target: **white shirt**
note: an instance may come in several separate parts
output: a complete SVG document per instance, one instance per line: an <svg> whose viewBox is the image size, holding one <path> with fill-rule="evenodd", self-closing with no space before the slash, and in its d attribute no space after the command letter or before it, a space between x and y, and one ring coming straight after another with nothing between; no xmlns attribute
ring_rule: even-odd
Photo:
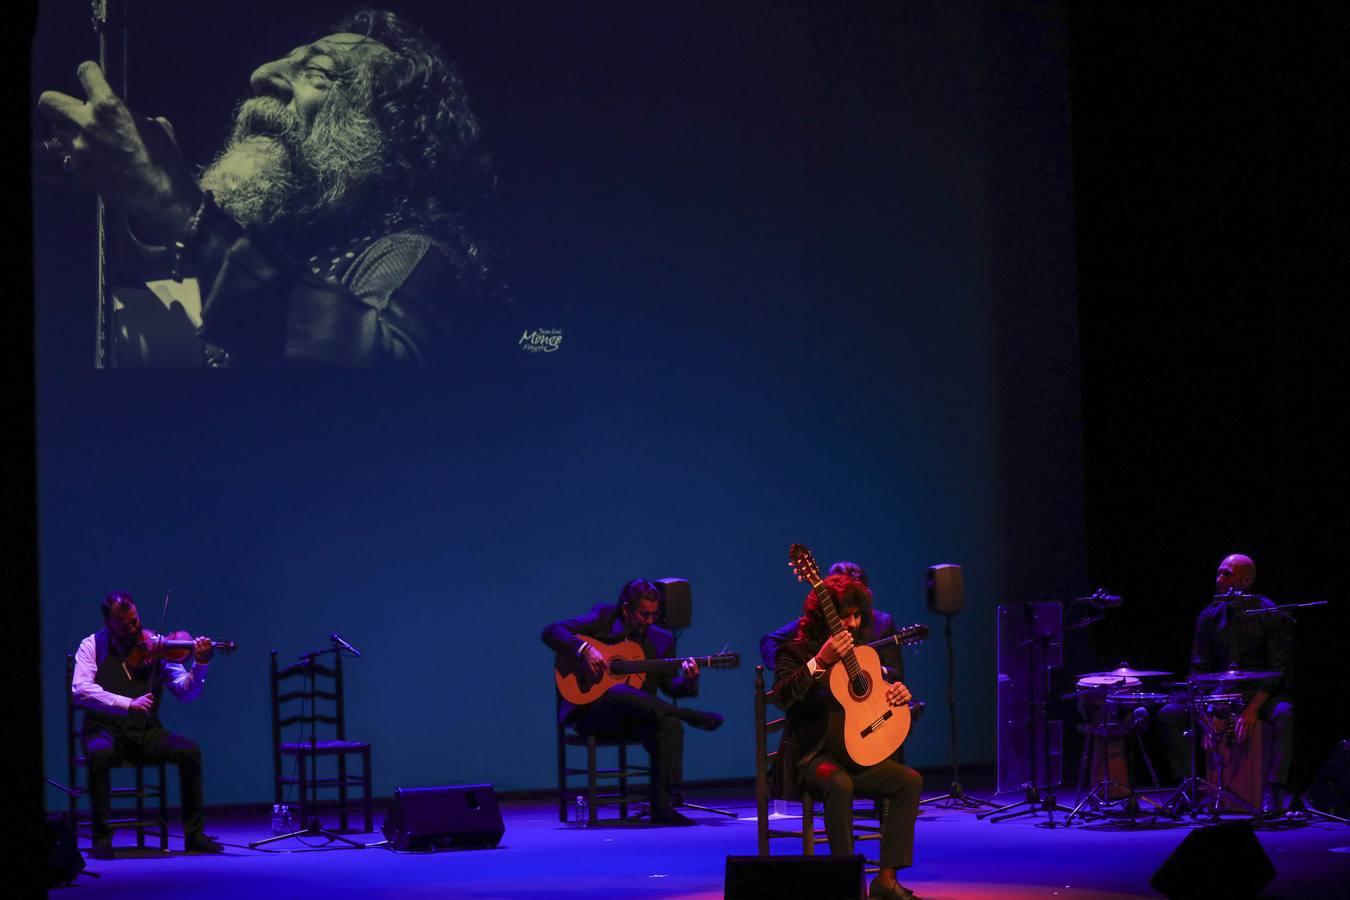
<svg viewBox="0 0 1350 900"><path fill-rule="evenodd" d="M96 654L96 635L91 634L82 641L75 655L75 664L71 687L75 705L86 710L107 714L128 715L129 706L135 698L122 696L105 690L95 681L98 665ZM206 679L208 664L196 662L190 671L181 663L162 661L163 670L168 688L180 701L191 702L200 694Z"/></svg>

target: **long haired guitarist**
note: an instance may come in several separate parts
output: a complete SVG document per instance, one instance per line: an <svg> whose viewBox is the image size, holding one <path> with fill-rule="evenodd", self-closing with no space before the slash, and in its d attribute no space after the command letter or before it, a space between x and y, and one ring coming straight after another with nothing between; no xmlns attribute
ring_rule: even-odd
<svg viewBox="0 0 1350 900"><path fill-rule="evenodd" d="M628 683L613 684L588 703L579 704L563 699L560 708L561 721L585 737L640 740L650 757L652 765L651 821L657 824L691 825L695 822L675 810L670 794L682 784L683 727L685 723L711 732L724 722L720 714L675 706L657 696L658 690L673 698L697 696L700 671L698 663L690 658L677 668L669 667L646 673ZM639 645L647 660L669 659L675 648L674 634L654 624L660 609L660 596L655 584L638 578L625 584L616 603L597 605L583 616L550 624L541 632L542 640L559 656L559 672L570 660L574 674L583 682L597 683L605 676L608 657L606 648L626 641Z"/></svg>
<svg viewBox="0 0 1350 900"><path fill-rule="evenodd" d="M888 757L867 766L857 764L840 748L832 748L829 735L833 718L837 720L840 704L830 689L830 672L860 644L872 616L872 594L866 585L849 575L835 574L822 580L814 576L812 590L805 596L795 638L780 646L775 660L774 702L785 711L788 719L777 759L787 799L798 799L804 791L823 801L826 831L832 855L853 854L852 811L854 795L883 797L890 800L881 835L880 870L869 889L870 898L908 898L914 895L896 881L896 871L912 864L914 829L923 781L916 771ZM902 682L882 682L879 662L874 669L879 683L870 687L884 698L884 706L900 710L910 699L910 692Z"/></svg>

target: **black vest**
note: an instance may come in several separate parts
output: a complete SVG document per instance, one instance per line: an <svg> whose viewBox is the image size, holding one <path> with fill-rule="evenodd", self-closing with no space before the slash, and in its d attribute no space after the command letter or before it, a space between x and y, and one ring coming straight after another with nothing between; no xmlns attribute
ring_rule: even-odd
<svg viewBox="0 0 1350 900"><path fill-rule="evenodd" d="M156 702L149 715L109 715L86 710L84 720L85 731L95 727L122 732L159 724L158 712L159 700L162 693L162 659L153 659L138 671L125 664L123 655L105 628L95 634L95 653L97 665L94 681L107 692L134 699L148 693L154 693Z"/></svg>

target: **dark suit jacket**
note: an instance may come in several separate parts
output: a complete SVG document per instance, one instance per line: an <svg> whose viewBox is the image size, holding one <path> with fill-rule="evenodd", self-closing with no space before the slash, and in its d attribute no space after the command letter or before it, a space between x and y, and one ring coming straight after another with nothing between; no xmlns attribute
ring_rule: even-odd
<svg viewBox="0 0 1350 900"><path fill-rule="evenodd" d="M799 620L794 619L761 638L760 650L766 669L774 672L779 648L795 638ZM899 645L892 643L877 651L884 669L883 675L890 681L904 681L904 665L902 649ZM897 631L894 618L886 612L874 609L871 631L862 644L894 635Z"/></svg>
<svg viewBox="0 0 1350 900"><path fill-rule="evenodd" d="M816 678L808 671L807 662L820 647L793 640L781 644L777 653L774 670L773 703L785 711L787 718L771 778L773 794L788 800L801 800L803 767L825 748L830 708L835 702L825 677Z"/></svg>
<svg viewBox="0 0 1350 900"><path fill-rule="evenodd" d="M572 657L578 654L585 638L590 638L592 643L613 644L628 640L617 604L598 604L583 616L554 623L546 626L541 634L542 641L558 654ZM658 688L672 698L696 696L697 692L697 681L687 682L678 671L650 673L643 681L643 690L655 696ZM668 630L653 625L648 627L640 644L647 659L661 659L673 657L675 648L675 636ZM563 721L570 721L576 707L564 700L560 713Z"/></svg>

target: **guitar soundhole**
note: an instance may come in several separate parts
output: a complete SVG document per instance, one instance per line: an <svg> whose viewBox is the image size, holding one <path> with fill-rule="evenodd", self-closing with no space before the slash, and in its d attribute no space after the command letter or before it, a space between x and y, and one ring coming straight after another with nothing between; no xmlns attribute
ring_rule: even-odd
<svg viewBox="0 0 1350 900"><path fill-rule="evenodd" d="M850 680L850 693L855 699L859 699L867 695L870 689L870 678L867 672L861 672Z"/></svg>

